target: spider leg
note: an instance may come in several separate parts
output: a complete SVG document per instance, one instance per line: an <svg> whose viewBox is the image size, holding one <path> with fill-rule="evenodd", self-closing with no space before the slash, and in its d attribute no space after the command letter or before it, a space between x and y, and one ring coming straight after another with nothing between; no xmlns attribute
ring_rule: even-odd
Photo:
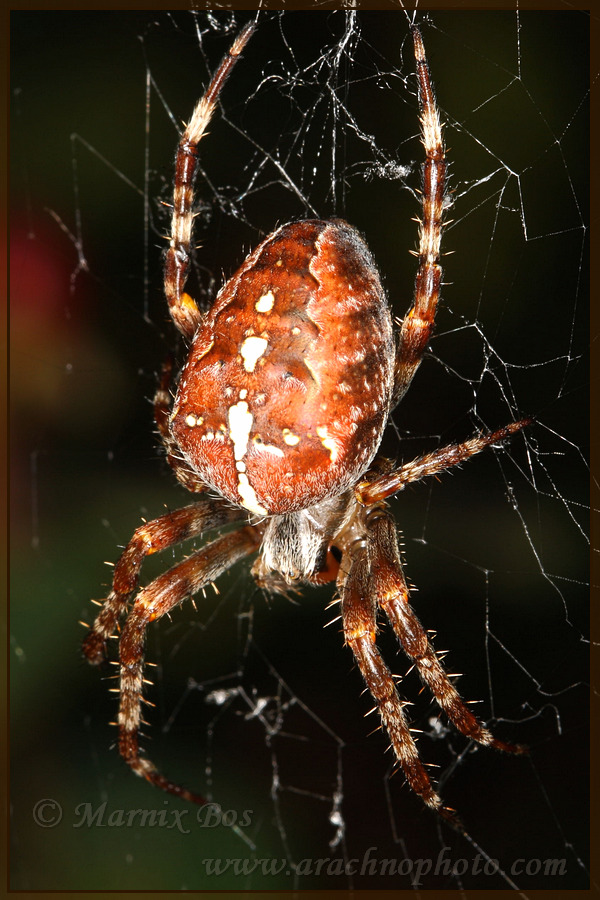
<svg viewBox="0 0 600 900"><path fill-rule="evenodd" d="M171 357L167 357L161 368L161 374L159 384L155 393L153 402L154 416L155 421L159 435L166 449L168 454L177 446L172 439L170 431L169 423L172 401L170 393L170 387L172 379L173 361Z"/></svg>
<svg viewBox="0 0 600 900"><path fill-rule="evenodd" d="M448 469L463 462L490 446L501 442L531 423L532 419L526 418L508 425L493 432L475 437L461 443L449 445L415 459L401 466L396 470L376 477L370 481L366 480L358 484L355 493L360 503L367 506L380 502L403 489L406 484L420 480L426 477L439 474Z"/></svg>
<svg viewBox="0 0 600 900"><path fill-rule="evenodd" d="M244 517L242 510L225 506L221 501L204 500L162 516L137 528L115 567L111 592L104 602L101 610L83 643L83 651L89 662L96 665L105 659L105 647L107 639L114 634L121 616L126 612L129 601L138 587L140 570L145 557L188 539L198 536L205 531L216 528Z"/></svg>
<svg viewBox="0 0 600 900"><path fill-rule="evenodd" d="M388 619L405 653L414 663L422 681L429 689L440 706L457 729L467 737L481 744L512 753L526 752L524 747L509 744L495 738L470 711L449 678L409 602L409 592L403 573L395 523L386 508L377 508L369 513L368 520L372 536L372 565L378 576L376 580L376 601Z"/></svg>
<svg viewBox="0 0 600 900"><path fill-rule="evenodd" d="M254 25L248 24L242 30L214 74L206 91L195 107L191 118L181 138L176 155L175 183L170 243L165 257L164 272L164 287L171 316L176 327L186 338L191 339L202 320L202 314L193 299L184 290L189 271L194 214L193 209L194 182L198 167L198 145L205 133L214 112L221 89L254 30Z"/></svg>
<svg viewBox="0 0 600 900"><path fill-rule="evenodd" d="M256 551L260 543L260 532L252 526L245 526L236 531L221 536L157 578L139 593L123 627L119 643L120 665L120 703L118 719L119 731L119 752L133 771L166 792L201 805L207 802L204 798L170 781L160 773L149 759L140 755L139 742L139 729L142 722L144 647L145 631L148 624L162 617L188 597L194 595L242 558Z"/></svg>
<svg viewBox="0 0 600 900"><path fill-rule="evenodd" d="M342 604L342 617L345 641L350 646L368 689L377 705L381 720L389 736L393 750L411 788L428 806L446 818L456 821L452 811L443 807L441 799L435 790L420 758L404 712L404 706L409 705L400 699L391 673L380 655L375 643L377 634L375 595L367 542L363 540L357 540L350 545L343 557L338 582Z"/></svg>
<svg viewBox="0 0 600 900"><path fill-rule="evenodd" d="M433 90L421 35L417 27L413 26L412 31L417 69L418 92L422 137L426 158L423 165L422 210L419 226L418 268L415 279L414 303L402 322L396 354L394 387L391 408L395 406L405 394L425 353L432 332L439 297L442 274L440 255L447 168L441 125Z"/></svg>

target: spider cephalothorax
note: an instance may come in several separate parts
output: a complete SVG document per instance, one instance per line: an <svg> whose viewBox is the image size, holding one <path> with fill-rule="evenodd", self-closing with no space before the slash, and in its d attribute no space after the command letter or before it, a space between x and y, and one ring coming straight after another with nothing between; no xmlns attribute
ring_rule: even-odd
<svg viewBox="0 0 600 900"><path fill-rule="evenodd" d="M165 779L139 750L145 627L206 586L239 559L254 554L253 576L264 589L284 592L289 584L337 582L345 642L351 648L409 784L427 805L451 819L420 760L395 683L376 646L378 609L384 613L404 650L448 717L464 735L482 744L517 753L522 749L496 740L463 703L410 606L394 522L385 500L406 484L443 471L520 430L525 420L434 452L396 468L376 457L389 415L408 388L431 337L441 282L440 251L446 181L446 161L440 125L420 32L412 27L425 157L415 298L396 335L375 262L358 232L343 220L307 220L284 225L263 241L221 290L205 315L184 290L188 274L193 222L193 188L199 144L213 113L222 86L255 28L246 26L219 67L182 136L177 153L171 238L165 261L165 291L174 323L191 345L171 407L170 369L166 366L155 401L155 418L171 465L184 487L203 496L202 500L138 527L115 568L112 590L85 641L83 650L92 664L104 660L106 640L124 618L120 639L119 749L133 770L161 788L199 804L205 799ZM239 527L218 536L139 591L139 572L145 556L233 522Z"/></svg>

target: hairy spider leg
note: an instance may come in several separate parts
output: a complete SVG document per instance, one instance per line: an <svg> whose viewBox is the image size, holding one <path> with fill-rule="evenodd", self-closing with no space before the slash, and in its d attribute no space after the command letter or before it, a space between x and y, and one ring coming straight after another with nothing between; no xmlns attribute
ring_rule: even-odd
<svg viewBox="0 0 600 900"><path fill-rule="evenodd" d="M184 291L189 272L194 216L193 208L194 192L194 183L198 167L198 145L205 133L215 109L221 89L255 29L254 24L247 24L235 40L213 76L206 91L197 104L179 143L176 157L173 208L170 243L165 257L164 272L164 288L171 316L176 327L190 341L202 320L202 314L191 296Z"/></svg>
<svg viewBox="0 0 600 900"><path fill-rule="evenodd" d="M507 743L494 737L471 712L452 683L409 603L409 591L404 577L395 524L385 504L380 503L367 513L365 533L369 536L351 542L344 552L338 582L342 606L342 617L345 641L352 651L390 739L392 748L410 786L423 802L461 831L462 825L454 810L443 805L421 760L404 711L409 703L400 699L393 676L382 658L376 645L377 626L376 619L377 607L382 609L391 625L403 651L416 667L423 684L427 686L444 712L459 731L467 737L483 745L507 752L518 754L527 752L527 748Z"/></svg>
<svg viewBox="0 0 600 900"><path fill-rule="evenodd" d="M243 511L232 507L228 508L218 501L204 500L162 516L137 528L114 568L112 588L83 644L83 653L91 664L99 665L106 657L106 641L115 634L120 618L126 613L130 600L138 587L140 570L145 557L191 538L200 536L204 532L243 518Z"/></svg>
<svg viewBox="0 0 600 900"><path fill-rule="evenodd" d="M419 107L422 137L426 158L422 168L422 210L419 228L418 268L415 279L414 303L402 322L396 353L393 394L391 408L395 406L405 394L420 364L432 333L440 291L442 272L440 257L447 166L441 126L422 39L418 27L412 26L412 32L417 71Z"/></svg>
<svg viewBox="0 0 600 900"><path fill-rule="evenodd" d="M372 538L371 565L378 574L376 582L376 601L385 614L394 631L404 653L414 662L423 684L427 686L440 706L457 729L467 737L483 745L507 752L522 753L525 748L498 740L479 721L467 707L449 678L409 602L409 591L404 577L395 524L388 510L380 507L373 510L368 516Z"/></svg>
<svg viewBox="0 0 600 900"><path fill-rule="evenodd" d="M144 650L145 634L148 624L159 619L179 605L183 600L196 594L203 588L214 581L237 561L257 551L261 538L260 531L250 525L219 537L157 578L139 593L123 627L119 644L120 667L120 702L118 719L119 733L119 752L134 772L164 791L199 805L206 803L205 798L182 787L163 776L148 758L140 755L139 736L142 719Z"/></svg>
<svg viewBox="0 0 600 900"><path fill-rule="evenodd" d="M418 481L426 477L437 475L452 467L460 464L483 450L508 438L532 422L531 418L525 418L487 434L478 436L457 444L447 445L432 452L416 458L393 471L359 483L355 490L356 497L362 505L368 506L382 501L404 488L407 483Z"/></svg>
<svg viewBox="0 0 600 900"><path fill-rule="evenodd" d="M376 645L377 625L373 571L369 555L370 543L364 538L352 542L342 560L338 585L341 599L343 628L345 641L352 651L368 689L376 704L382 722L389 736L394 753L403 770L410 787L428 806L446 818L453 819L452 811L444 808L440 797L435 790L421 760L404 711L408 703L400 698L393 678Z"/></svg>

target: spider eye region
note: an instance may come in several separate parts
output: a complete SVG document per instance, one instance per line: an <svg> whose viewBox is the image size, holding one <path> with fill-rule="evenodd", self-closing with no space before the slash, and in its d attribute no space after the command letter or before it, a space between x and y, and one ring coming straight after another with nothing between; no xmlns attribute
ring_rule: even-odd
<svg viewBox="0 0 600 900"><path fill-rule="evenodd" d="M359 233L342 220L307 220L282 226L256 248L220 291L195 336L180 377L170 422L171 432L187 462L206 483L234 503L261 517L304 509L353 485L370 464L380 444L387 420L393 387L394 337L390 312L374 260Z"/></svg>

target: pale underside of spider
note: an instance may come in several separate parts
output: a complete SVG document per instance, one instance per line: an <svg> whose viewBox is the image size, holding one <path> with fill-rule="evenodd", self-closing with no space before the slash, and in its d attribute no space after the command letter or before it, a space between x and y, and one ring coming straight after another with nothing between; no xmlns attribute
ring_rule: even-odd
<svg viewBox="0 0 600 900"><path fill-rule="evenodd" d="M131 768L155 786L193 802L204 803L204 798L168 780L139 749L146 627L210 584L240 559L255 555L252 574L266 591L285 593L293 585L336 582L345 642L353 653L410 787L429 807L456 823L455 812L444 806L420 758L394 678L376 647L377 615L382 612L423 681L455 727L472 741L511 753L524 749L496 739L463 702L411 607L394 521L385 500L408 484L442 472L520 430L527 420L442 448L398 467L376 456L390 415L411 383L431 337L441 285L440 248L446 191L446 159L441 127L420 32L412 27L424 157L417 271L413 304L396 332L374 260L359 233L343 220L305 220L284 225L266 238L221 289L208 313L202 313L186 291L192 244L194 189L199 143L214 112L221 89L255 28L250 24L242 30L218 68L181 138L176 159L171 237L165 259L164 282L171 318L191 347L171 406L169 365L165 367L155 401L155 419L171 468L188 491L204 495L199 501L138 527L115 567L112 589L84 643L84 655L95 665L105 660L106 642L119 629L119 751ZM232 524L236 527L219 535L140 590L138 577L145 556Z"/></svg>

